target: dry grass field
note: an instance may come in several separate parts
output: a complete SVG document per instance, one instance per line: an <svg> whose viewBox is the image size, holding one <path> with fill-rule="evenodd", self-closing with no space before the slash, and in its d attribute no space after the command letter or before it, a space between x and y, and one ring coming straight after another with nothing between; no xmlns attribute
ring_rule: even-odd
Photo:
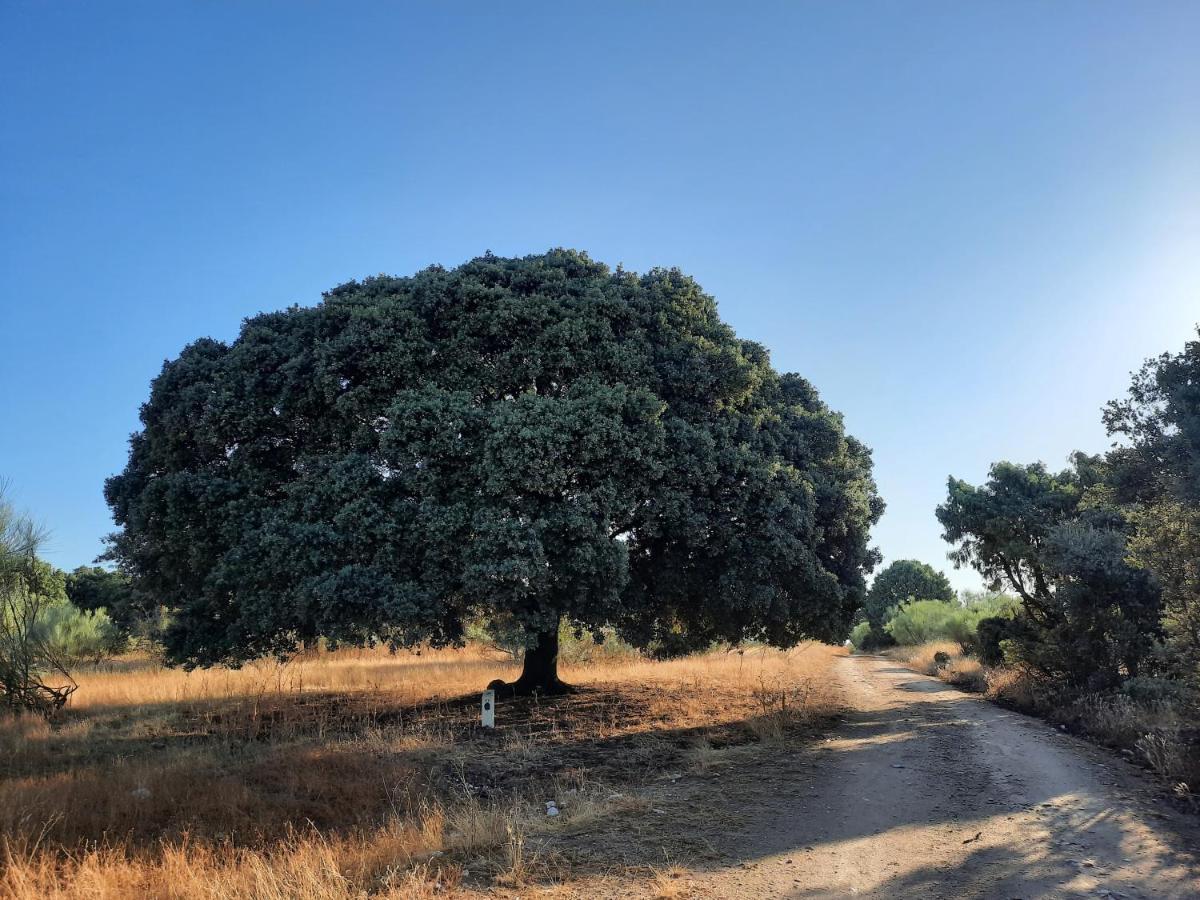
<svg viewBox="0 0 1200 900"><path fill-rule="evenodd" d="M458 651L309 653L288 662L185 673L140 657L123 658L78 672L79 690L58 718L0 719L0 898L318 898L504 895L534 883L543 894L578 892L579 885L636 879L644 895L673 895L680 828L649 800L653 787L686 772L749 762L754 754L809 733L840 706L827 674L837 649L809 644L786 653L774 651L716 652L664 663L629 657L565 668L562 675L579 689L567 697L502 702L495 731L478 728L478 691L493 678L516 674L506 657L474 646ZM545 800L557 800L560 816L546 816Z"/></svg>

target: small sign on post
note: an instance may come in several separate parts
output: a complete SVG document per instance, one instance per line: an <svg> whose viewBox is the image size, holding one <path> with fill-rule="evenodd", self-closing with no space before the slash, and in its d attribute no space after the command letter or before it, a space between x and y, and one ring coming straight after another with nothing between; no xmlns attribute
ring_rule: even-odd
<svg viewBox="0 0 1200 900"><path fill-rule="evenodd" d="M481 714L481 723L484 728L495 728L495 691L490 689L484 691L482 695Z"/></svg>

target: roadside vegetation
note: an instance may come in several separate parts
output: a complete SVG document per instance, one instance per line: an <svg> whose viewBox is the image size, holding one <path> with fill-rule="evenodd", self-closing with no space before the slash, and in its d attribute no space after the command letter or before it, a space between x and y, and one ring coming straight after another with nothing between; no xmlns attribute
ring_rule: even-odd
<svg viewBox="0 0 1200 900"><path fill-rule="evenodd" d="M1193 798L1200 790L1200 509L1200 340L1191 340L1182 351L1150 359L1134 377L1127 396L1107 404L1102 417L1115 446L1104 454L1074 453L1069 468L1055 473L1041 464L995 463L985 484L976 487L951 477L946 502L936 510L956 564L972 567L997 586L1003 584L1021 600L1013 618L979 629L981 660L1016 672L996 680L995 696L1014 706L1034 711L1138 755L1171 782L1179 795Z"/></svg>
<svg viewBox="0 0 1200 900"><path fill-rule="evenodd" d="M1200 784L1200 759L1195 745L1200 719L1196 689L1186 681L1145 676L1124 678L1116 688L1092 691L1074 688L1023 663L1011 644L996 646L996 635L1005 633L1006 626L995 621L1011 622L1017 613L1016 600L1007 594L981 600L978 596L962 601L923 600L909 602L884 624L894 641L885 649L867 646L867 628L857 628L855 648L867 652L882 652L921 672L1020 712L1044 718L1073 733L1083 735L1115 749L1158 774L1185 806L1198 807L1195 786Z"/></svg>
<svg viewBox="0 0 1200 900"><path fill-rule="evenodd" d="M74 664L86 659L98 659L120 649L124 641L103 610L82 611L70 602L66 590L67 577L37 557L44 535L32 518L18 512L5 496L5 486L0 482L0 710L29 711L46 714L64 706L77 686L70 672Z"/></svg>
<svg viewBox="0 0 1200 900"><path fill-rule="evenodd" d="M887 652L916 670L1020 712L1044 718L1070 732L1087 737L1115 749L1159 776L1185 808L1200 809L1194 786L1200 783L1200 757L1196 753L1195 742L1200 719L1197 715L1197 696L1192 688L1173 681L1153 678L1127 678L1118 689L1100 692L1075 691L1019 665L986 666L974 655L964 652L956 641L935 641L911 647L901 646Z"/></svg>
<svg viewBox="0 0 1200 900"><path fill-rule="evenodd" d="M868 594L864 615L851 634L852 644L862 650L887 648L920 670L1097 739L1150 766L1171 785L1177 795L1194 805L1200 790L1200 340L1192 340L1180 351L1152 359L1135 375L1127 396L1107 404L1102 417L1115 446L1103 454L1074 453L1067 468L1056 472L1039 463L997 462L981 486L950 477L947 500L936 511L956 565L975 568L997 592L991 595L951 597L943 575L916 561L900 561L882 572Z"/></svg>

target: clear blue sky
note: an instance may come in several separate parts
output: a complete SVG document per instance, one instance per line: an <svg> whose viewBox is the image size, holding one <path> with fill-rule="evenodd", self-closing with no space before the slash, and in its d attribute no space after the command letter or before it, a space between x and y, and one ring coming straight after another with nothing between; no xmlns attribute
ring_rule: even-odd
<svg viewBox="0 0 1200 900"><path fill-rule="evenodd" d="M229 339L247 314L317 301L321 291L354 277L458 263L486 250L517 255L565 245L632 269L677 264L706 286L740 334L767 344L778 367L807 375L875 453L878 481L889 508L875 535L886 558L916 557L947 567L934 512L950 473L978 481L997 458L1064 464L1070 450L1106 447L1098 412L1145 356L1180 347L1200 315L1200 3L1025 2L959 3L420 3L5 3L0 8L0 467L18 501L53 530L46 558L65 568L92 561L112 524L101 495L102 479L124 466L127 437L160 363L203 334Z"/></svg>

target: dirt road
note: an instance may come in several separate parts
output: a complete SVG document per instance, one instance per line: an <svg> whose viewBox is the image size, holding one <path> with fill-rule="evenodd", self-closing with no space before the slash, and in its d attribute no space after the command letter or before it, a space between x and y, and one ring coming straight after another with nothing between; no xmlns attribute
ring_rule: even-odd
<svg viewBox="0 0 1200 900"><path fill-rule="evenodd" d="M859 897L936 898L1200 897L1200 833L1192 822L1157 799L1155 786L1135 767L1035 720L1007 711L880 658L844 657L835 663L851 708L844 723L814 750L781 756L761 770L721 786L719 792L749 812L748 821L715 841L718 851L745 862L694 878L695 896L821 898Z"/></svg>

